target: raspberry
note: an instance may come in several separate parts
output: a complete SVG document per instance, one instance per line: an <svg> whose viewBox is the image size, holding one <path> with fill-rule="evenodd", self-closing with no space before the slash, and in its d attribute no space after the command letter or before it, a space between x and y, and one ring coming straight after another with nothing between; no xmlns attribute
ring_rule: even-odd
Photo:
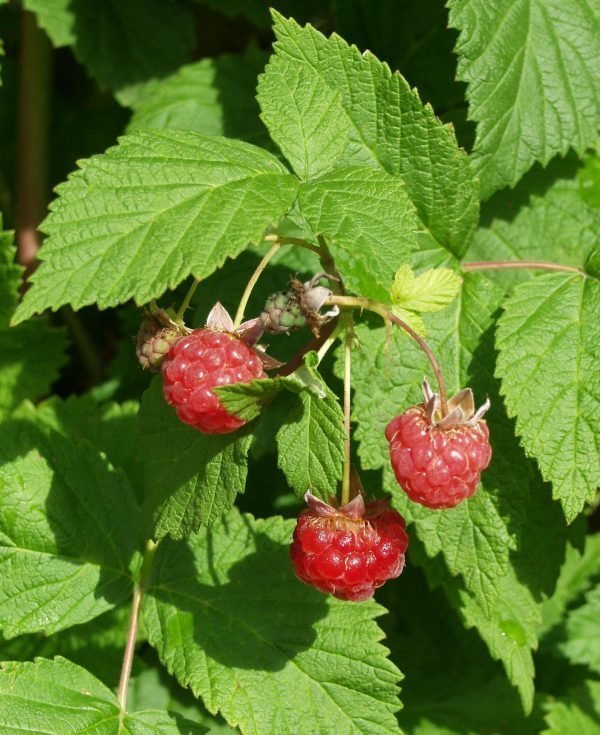
<svg viewBox="0 0 600 735"><path fill-rule="evenodd" d="M150 313L146 313L136 337L136 355L141 368L155 372L160 372L163 361L174 343L190 331L181 323L173 321L167 312L155 307Z"/></svg>
<svg viewBox="0 0 600 735"><path fill-rule="evenodd" d="M233 333L203 327L178 340L169 353L162 366L164 399L175 408L180 420L207 434L220 434L235 431L247 422L226 411L212 388L266 377L261 359L252 348Z"/></svg>
<svg viewBox="0 0 600 735"><path fill-rule="evenodd" d="M391 462L397 481L410 499L430 508L450 508L474 494L480 479L480 472L488 466L491 456L488 427L481 417L489 405L489 401L474 414L472 392L468 389L462 391L448 402L449 412L444 418L439 415L439 400L427 385L424 389L425 403L410 407L389 423L385 433L390 445Z"/></svg>
<svg viewBox="0 0 600 735"><path fill-rule="evenodd" d="M387 500L372 501L366 504L360 495L343 508L335 508L307 493L305 497L309 507L300 514L294 533L290 553L296 576L305 583L343 600L360 601L371 598L375 590L388 580L399 576L404 567L408 539L403 518L394 510L390 508Z"/></svg>

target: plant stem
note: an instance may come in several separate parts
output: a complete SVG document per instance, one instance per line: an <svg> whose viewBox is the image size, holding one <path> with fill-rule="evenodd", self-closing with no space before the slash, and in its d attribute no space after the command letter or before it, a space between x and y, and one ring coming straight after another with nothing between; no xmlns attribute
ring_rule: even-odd
<svg viewBox="0 0 600 735"><path fill-rule="evenodd" d="M333 330L325 340L319 348L317 352L318 360L318 364L320 364L324 357L338 337L340 332L343 328L341 324L338 320Z"/></svg>
<svg viewBox="0 0 600 735"><path fill-rule="evenodd" d="M324 271L338 279L338 281L331 282L331 290L340 295L344 294L344 289L342 280L336 268L334 260L325 240L320 234L318 238L320 246L320 261Z"/></svg>
<svg viewBox="0 0 600 735"><path fill-rule="evenodd" d="M51 72L51 48L47 37L37 26L34 13L23 10L21 18L20 78L19 82L16 203L16 224L19 262L29 270L33 268L41 240L37 229L45 214L47 202L48 137Z"/></svg>
<svg viewBox="0 0 600 735"><path fill-rule="evenodd" d="M267 266L270 261L274 256L282 245L281 241L277 241L262 259L248 282L243 294L236 313L234 321L234 328L239 327L243 320L245 310L252 292L260 276Z"/></svg>
<svg viewBox="0 0 600 735"><path fill-rule="evenodd" d="M300 238L290 237L286 237L275 235L268 235L263 238L268 242L276 242L281 245L285 245L289 244L298 246L311 251L320 256L322 255L321 249L305 240Z"/></svg>
<svg viewBox="0 0 600 735"><path fill-rule="evenodd" d="M144 554L139 581L134 586L132 603L126 644L123 659L118 691L118 699L120 707L120 720L122 721L126 713L127 696L136 644L139 621L139 615L151 569L159 542L148 540Z"/></svg>
<svg viewBox="0 0 600 735"><path fill-rule="evenodd" d="M200 280L195 278L191 285L186 294L176 314L175 319L176 322L182 322L185 313L189 306L195 292L199 284Z"/></svg>
<svg viewBox="0 0 600 735"><path fill-rule="evenodd" d="M345 430L343 478L342 483L341 503L342 507L350 502L350 484L351 462L351 355L353 336L353 324L351 314L345 320L346 329L345 333L344 356L344 389L343 394L344 426Z"/></svg>
<svg viewBox="0 0 600 735"><path fill-rule="evenodd" d="M483 261L479 262L466 262L462 263L462 270L469 272L490 270L503 269L536 269L557 271L572 272L581 275L585 275L584 271L574 266L553 263L540 261Z"/></svg>
<svg viewBox="0 0 600 735"><path fill-rule="evenodd" d="M328 342L332 333L338 328L338 321L336 317L321 328L319 336L312 339L299 350L278 372L279 375L284 376L289 375L295 371L302 363L305 355L312 350L316 350L319 354L324 344Z"/></svg>
<svg viewBox="0 0 600 735"><path fill-rule="evenodd" d="M398 326L408 333L417 343L427 357L430 363L436 378L440 398L442 415L445 416L447 412L447 394L441 369L435 356L424 340L405 322L387 309L383 304L364 297L343 296L333 295L326 303L343 307L358 308L367 309L380 315L385 321L389 321Z"/></svg>

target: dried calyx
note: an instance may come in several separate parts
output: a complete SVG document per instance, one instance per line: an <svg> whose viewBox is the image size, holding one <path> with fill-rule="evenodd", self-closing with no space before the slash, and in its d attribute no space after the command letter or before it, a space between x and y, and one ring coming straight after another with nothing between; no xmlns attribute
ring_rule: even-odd
<svg viewBox="0 0 600 735"><path fill-rule="evenodd" d="M431 425L442 429L446 429L466 425L472 425L478 422L490 408L489 397L476 411L473 393L470 388L464 388L447 401L447 412L443 416L440 397L433 391L426 377L422 385L424 399L423 406L426 417Z"/></svg>

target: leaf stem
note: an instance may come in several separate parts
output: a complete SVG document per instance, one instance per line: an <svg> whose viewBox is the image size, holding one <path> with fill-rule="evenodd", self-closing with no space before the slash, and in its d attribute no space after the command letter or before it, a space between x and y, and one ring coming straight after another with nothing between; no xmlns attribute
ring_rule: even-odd
<svg viewBox="0 0 600 735"><path fill-rule="evenodd" d="M583 270L574 266L541 261L482 261L478 262L463 262L461 266L463 271L469 272L490 270L503 269L536 269L557 271L572 272L576 273L580 275L585 275Z"/></svg>
<svg viewBox="0 0 600 735"><path fill-rule="evenodd" d="M320 256L322 255L321 249L305 240L300 238L280 236L275 234L265 236L264 240L268 242L276 242L281 245L285 245L289 244L298 246L311 251Z"/></svg>
<svg viewBox="0 0 600 735"><path fill-rule="evenodd" d="M193 282L187 292L176 314L175 319L176 322L182 322L185 313L189 306L195 292L199 284L199 279L194 278Z"/></svg>
<svg viewBox="0 0 600 735"><path fill-rule="evenodd" d="M278 240L261 260L247 284L241 299L235 316L234 323L235 328L239 327L243 320L246 307L252 292L260 276L267 266L270 261L278 251L283 244Z"/></svg>
<svg viewBox="0 0 600 735"><path fill-rule="evenodd" d="M156 551L160 542L148 540L146 544L140 575L139 582L135 583L126 644L124 652L118 691L118 699L120 707L120 719L122 723L126 713L127 696L135 651L139 621L139 615L142 603Z"/></svg>
<svg viewBox="0 0 600 735"><path fill-rule="evenodd" d="M428 359L436 378L440 398L442 415L445 416L447 412L447 393L441 369L439 364L434 354L425 341L406 323L386 308L383 304L364 297L345 296L333 295L326 303L343 307L366 309L378 314L386 321L391 322L405 331L415 340Z"/></svg>
<svg viewBox="0 0 600 735"><path fill-rule="evenodd" d="M351 358L352 344L354 336L353 331L353 323L351 313L344 319L346 328L345 332L344 353L344 382L343 399L344 421L345 436L344 449L344 461L341 500L341 506L347 505L350 501L351 448Z"/></svg>
<svg viewBox="0 0 600 735"><path fill-rule="evenodd" d="M37 26L35 15L23 9L21 17L21 38L18 113L17 181L16 190L16 221L19 262L30 271L34 266L41 239L37 229L45 214L47 202L48 137L51 76L51 46L46 36Z"/></svg>
<svg viewBox="0 0 600 735"><path fill-rule="evenodd" d="M284 376L289 375L295 371L302 363L305 355L309 352L315 350L321 355L321 349L329 340L332 334L338 327L338 320L336 318L326 324L321 328L319 336L314 338L304 345L278 372L279 375Z"/></svg>

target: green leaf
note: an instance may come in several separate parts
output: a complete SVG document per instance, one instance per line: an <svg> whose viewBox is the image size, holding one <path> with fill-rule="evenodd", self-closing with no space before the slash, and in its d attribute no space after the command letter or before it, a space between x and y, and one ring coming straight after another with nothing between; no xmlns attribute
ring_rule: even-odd
<svg viewBox="0 0 600 735"><path fill-rule="evenodd" d="M49 236L38 254L43 262L32 277L33 284L15 315L16 323L39 311L70 303L76 308L95 302L101 309L132 299L144 304L191 275L202 279L247 247L249 242L259 243L266 226L278 220L292 204L296 194L296 181L272 155L248 144L181 131L141 131L121 138L120 145L81 163L81 169L57 189L59 196L43 226Z"/></svg>
<svg viewBox="0 0 600 735"><path fill-rule="evenodd" d="M60 328L52 328L43 320L28 323L9 329L8 324L18 300L18 291L23 269L15 263L16 248L14 246L12 233L2 231L2 223L0 217L0 419L8 414L27 398L36 399L49 391L51 385L58 376L59 369L66 360L65 354L66 342L64 330Z"/></svg>
<svg viewBox="0 0 600 735"><path fill-rule="evenodd" d="M96 7L83 0L25 0L26 7L36 13L39 23L47 32L55 46L71 45L78 60L82 62L101 87L116 91L121 102L126 104L136 97L136 85L149 80L164 77L189 60L195 41L193 19L188 8L180 4L165 4L159 0L106 0Z"/></svg>
<svg viewBox="0 0 600 735"><path fill-rule="evenodd" d="M582 606L571 612L567 618L566 625L567 641L559 647L573 663L587 664L593 672L600 673L600 588L596 587L586 597L586 601Z"/></svg>
<svg viewBox="0 0 600 735"><path fill-rule="evenodd" d="M595 495L600 481L600 431L597 418L600 410L600 331L598 320L600 309L600 283L594 279L567 273L554 273L541 276L517 287L511 297L504 305L505 311L499 321L496 341L499 352L497 373L502 379L502 387L509 413L517 418L516 428L526 450L536 458L545 479L553 483L553 496L561 501L567 518L570 522Z"/></svg>
<svg viewBox="0 0 600 735"><path fill-rule="evenodd" d="M580 156L595 142L600 118L600 83L595 62L600 55L599 15L597 4L591 0L505 0L491 5L485 0L450 0L450 25L461 31L455 51L459 54L458 78L468 83L467 98L470 104L469 117L478 123L473 159L480 177L484 197L507 185L513 186L536 160L546 164L556 154L565 154L571 146Z"/></svg>
<svg viewBox="0 0 600 735"><path fill-rule="evenodd" d="M478 217L478 184L466 154L458 149L453 131L440 123L429 106L422 104L416 91L412 90L403 78L367 51L363 54L335 34L328 39L309 25L304 28L274 12L275 48L276 55L327 85L331 95L341 95L343 109L350 124L350 138L343 155L336 161L339 166L369 166L401 177L423 225L439 245L456 255L463 253L470 242ZM288 115L297 115L296 110L290 109Z"/></svg>
<svg viewBox="0 0 600 735"><path fill-rule="evenodd" d="M258 99L262 112L261 116L268 128L272 138L279 147L300 179L304 180L316 178L330 171L347 146L350 128L350 122L344 111L340 92L332 89L321 76L317 75L309 67L274 55L259 80Z"/></svg>
<svg viewBox="0 0 600 735"><path fill-rule="evenodd" d="M191 537L185 545L164 541L159 549L143 610L151 644L155 646L166 668L203 700L210 713L219 711L231 726L237 726L247 735L262 735L269 732L293 735L303 732L337 732L372 735L399 733L394 713L399 708L396 683L400 673L386 657L387 650L379 643L383 635L373 620L385 611L373 601L352 605L319 593L295 580L290 564L288 547L294 524L276 517L258 521L233 509L220 523Z"/></svg>
<svg viewBox="0 0 600 735"><path fill-rule="evenodd" d="M415 312L438 312L450 305L461 289L462 278L452 270L447 268L438 268L427 270L416 277L410 265L405 263L396 272L390 293L393 304Z"/></svg>
<svg viewBox="0 0 600 735"><path fill-rule="evenodd" d="M351 290L384 301L389 301L389 290L395 272L400 264L410 259L410 254L419 246L416 238L418 221L405 186L401 179L370 168L351 168L337 168L316 181L300 184L299 203L301 212L315 232L324 235L334 255L340 272Z"/></svg>
<svg viewBox="0 0 600 735"><path fill-rule="evenodd" d="M269 139L266 130L260 121L259 110L255 95L258 74L263 70L267 57L265 53L252 47L243 55L225 54L214 59L206 59L184 66L171 76L145 85L132 104L134 113L128 127L129 132L139 128L166 128L190 130L209 135L218 135L236 138L267 147Z"/></svg>
<svg viewBox="0 0 600 735"><path fill-rule="evenodd" d="M282 410L282 422L276 436L279 467L284 473L291 488L301 497L309 489L314 493L325 498L336 491L338 482L342 476L343 470L345 434L343 413L336 396L315 370L314 360L309 357L306 362L305 369L315 383L312 390L306 390L295 396L286 396L288 406ZM321 396L315 389L320 386Z"/></svg>
<svg viewBox="0 0 600 735"><path fill-rule="evenodd" d="M81 735L92 732L97 735L201 735L207 730L177 716L172 717L166 712L148 710L123 717L116 696L97 679L84 669L58 656L54 661L40 658L32 663L5 662L0 667L0 726L4 735L19 735L24 732L52 735L67 735Z"/></svg>
<svg viewBox="0 0 600 735"><path fill-rule="evenodd" d="M548 726L540 735L570 735L571 733L579 735L600 735L600 681L591 680L584 683L576 689L570 691L560 699L552 699L544 706L547 712L545 720Z"/></svg>
<svg viewBox="0 0 600 735"><path fill-rule="evenodd" d="M295 393L299 393L304 389L301 382L291 377L277 377L251 381L250 383L240 383L228 386L217 387L214 390L223 406L231 413L246 421L256 418L261 412L273 399L278 394L283 390L289 390Z"/></svg>
<svg viewBox="0 0 600 735"><path fill-rule="evenodd" d="M146 524L152 523L151 536L161 538L168 534L177 539L185 537L203 525L210 526L232 506L238 493L244 492L247 473L247 455L251 438L244 430L230 434L209 436L179 421L173 409L164 400L161 381L157 377L143 397L139 417L139 454L143 464L146 493L144 512Z"/></svg>
<svg viewBox="0 0 600 735"><path fill-rule="evenodd" d="M85 440L78 444L54 431L45 435L30 422L16 419L3 425L3 439L0 449L0 566L0 618L4 635L9 638L24 633L43 632L47 635L67 627L87 621L127 599L131 593L131 578L139 563L137 549L139 529L139 511L129 484L122 472L114 470L100 453Z"/></svg>
<svg viewBox="0 0 600 735"><path fill-rule="evenodd" d="M548 261L581 267L592 250L600 245L600 211L586 201L577 176L579 163L570 158L554 161L543 171L539 166L532 169L515 189L499 192L482 207L482 225L477 231L467 259L475 261L516 260ZM516 270L488 271L488 277L505 286L511 286L535 275L535 271Z"/></svg>

